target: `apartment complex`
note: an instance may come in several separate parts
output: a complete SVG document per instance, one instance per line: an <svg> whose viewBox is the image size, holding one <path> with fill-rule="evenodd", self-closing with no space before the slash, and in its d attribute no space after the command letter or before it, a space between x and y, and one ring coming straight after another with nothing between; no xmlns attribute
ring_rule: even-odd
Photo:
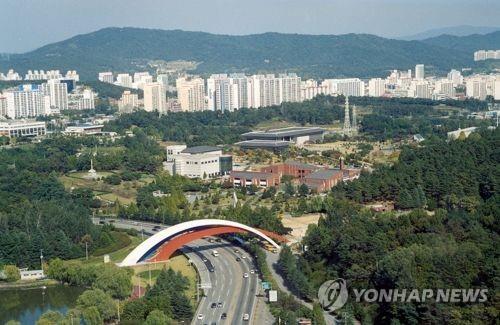
<svg viewBox="0 0 500 325"><path fill-rule="evenodd" d="M176 80L176 85L178 97L182 111L201 111L206 109L205 100L205 83L202 78L192 77L184 77Z"/></svg>

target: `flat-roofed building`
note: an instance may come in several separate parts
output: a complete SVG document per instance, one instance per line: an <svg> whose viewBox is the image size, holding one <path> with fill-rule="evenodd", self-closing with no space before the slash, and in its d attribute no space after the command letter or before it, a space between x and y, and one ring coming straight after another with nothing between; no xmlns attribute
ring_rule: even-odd
<svg viewBox="0 0 500 325"><path fill-rule="evenodd" d="M252 140L247 140L235 143L235 145L239 146L241 150L263 149L272 151L276 152L280 152L288 149L294 142L288 141L261 140L254 139Z"/></svg>
<svg viewBox="0 0 500 325"><path fill-rule="evenodd" d="M295 161L287 161L284 163L272 165L266 167L262 167L259 171L264 172L273 173L278 174L280 178L285 175L300 179L302 179L308 175L311 174L321 168L321 167L316 166Z"/></svg>
<svg viewBox="0 0 500 325"><path fill-rule="evenodd" d="M0 136L5 136L10 138L15 137L28 137L44 135L46 134L46 123L41 121L27 120L9 120L5 121L0 121Z"/></svg>
<svg viewBox="0 0 500 325"><path fill-rule="evenodd" d="M313 141L323 140L325 132L325 130L321 128L317 127L287 127L289 128L274 129L263 131L254 131L242 134L242 138L245 140L255 140L282 141L294 142L295 144L300 145L306 142Z"/></svg>
<svg viewBox="0 0 500 325"><path fill-rule="evenodd" d="M167 160L164 164L164 168L173 174L181 175L191 178L199 178L203 179L208 178L213 178L228 174L232 169L232 155L224 155L222 152L222 148L210 146L200 146L188 148L184 145L167 146Z"/></svg>
<svg viewBox="0 0 500 325"><path fill-rule="evenodd" d="M71 126L66 127L65 131L63 132L64 134L73 135L97 135L102 133L102 131L103 125L99 124L100 125L88 124L83 124L79 125Z"/></svg>

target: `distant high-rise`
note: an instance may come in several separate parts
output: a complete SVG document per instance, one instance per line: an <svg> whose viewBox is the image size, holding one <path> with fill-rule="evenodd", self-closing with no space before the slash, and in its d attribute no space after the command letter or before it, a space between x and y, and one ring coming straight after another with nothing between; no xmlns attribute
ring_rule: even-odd
<svg viewBox="0 0 500 325"><path fill-rule="evenodd" d="M49 114L50 112L50 100L48 96L45 96L42 90L32 85L22 85L18 90L6 92L5 94L7 101L7 110L6 115L13 119L26 118Z"/></svg>
<svg viewBox="0 0 500 325"><path fill-rule="evenodd" d="M364 82L358 78L349 78L345 79L327 79L322 82L322 84L327 86L330 94L335 94L347 96L364 96L365 86Z"/></svg>
<svg viewBox="0 0 500 325"><path fill-rule="evenodd" d="M424 64L417 64L415 67L415 78L418 80L422 80L426 77L425 76Z"/></svg>
<svg viewBox="0 0 500 325"><path fill-rule="evenodd" d="M379 97L385 94L385 80L380 78L373 78L369 80L368 85L368 95L372 97Z"/></svg>
<svg viewBox="0 0 500 325"><path fill-rule="evenodd" d="M45 84L40 85L43 90L45 95L49 96L50 100L50 105L51 109L58 110L68 110L68 90L67 83L61 81L56 79L51 79Z"/></svg>
<svg viewBox="0 0 500 325"><path fill-rule="evenodd" d="M152 83L146 83L144 86L144 109L147 111L156 111L162 113L166 112L166 90L163 84L158 82Z"/></svg>
<svg viewBox="0 0 500 325"><path fill-rule="evenodd" d="M115 84L119 86L128 88L132 88L133 82L132 77L128 74L118 74L116 80Z"/></svg>
<svg viewBox="0 0 500 325"><path fill-rule="evenodd" d="M201 111L206 109L205 100L205 84L202 78L195 77L191 78L183 77L176 80L176 85L178 97L181 107L182 111Z"/></svg>
<svg viewBox="0 0 500 325"><path fill-rule="evenodd" d="M114 77L112 72L100 72L98 75L98 80L102 82L109 83L113 83L114 81Z"/></svg>
<svg viewBox="0 0 500 325"><path fill-rule="evenodd" d="M122 111L132 111L133 109L138 107L138 95L127 90L123 92L121 99L119 103L119 110Z"/></svg>

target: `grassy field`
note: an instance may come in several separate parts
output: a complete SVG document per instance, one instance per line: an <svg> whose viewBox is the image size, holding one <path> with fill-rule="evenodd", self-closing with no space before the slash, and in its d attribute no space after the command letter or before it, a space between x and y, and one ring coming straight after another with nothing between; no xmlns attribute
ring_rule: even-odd
<svg viewBox="0 0 500 325"><path fill-rule="evenodd" d="M95 195L103 201L112 202L118 201L122 204L127 205L135 201L138 188L139 188L153 181L154 177L150 175L143 175L138 181L124 181L118 185L111 185L102 181L87 179L84 177L88 174L85 172L75 172L59 177L60 181L62 182L66 189L70 190L76 188L88 188L92 189ZM111 175L111 172L98 172L99 176L104 177Z"/></svg>

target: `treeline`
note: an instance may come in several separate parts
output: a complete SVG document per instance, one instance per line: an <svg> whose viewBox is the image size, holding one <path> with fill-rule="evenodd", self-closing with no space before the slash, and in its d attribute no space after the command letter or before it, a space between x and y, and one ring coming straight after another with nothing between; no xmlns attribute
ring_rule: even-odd
<svg viewBox="0 0 500 325"><path fill-rule="evenodd" d="M190 146L203 144L207 145L230 144L241 140L240 134L250 131L252 127L261 122L273 120L281 120L296 123L303 125L310 124L329 124L341 118L342 112L341 108L333 102L330 97L318 97L312 100L301 103L284 103L278 106L256 109L248 109L244 108L231 113L225 113L209 111L195 112L181 112L158 116L158 114L141 111L123 115L106 125L106 130L122 133L134 126L141 127L149 135L159 136L164 140L185 142Z"/></svg>
<svg viewBox="0 0 500 325"><path fill-rule="evenodd" d="M461 210L448 211L440 209L431 214L419 209L405 215L377 214L360 208L348 201L336 201L317 225L311 225L303 242L307 249L303 256L308 263L301 264L301 272L307 275L310 284L317 288L326 280L342 278L347 281L351 297L342 309L352 312L361 323L408 324L428 323L432 324L447 323L492 324L498 319L498 297L494 294L498 290L499 260L497 252L500 242L498 223L499 205L483 203L474 213ZM437 303L431 299L424 302L402 303L366 302L356 303L352 289L436 289L441 288L488 289L488 301L481 303Z"/></svg>
<svg viewBox="0 0 500 325"><path fill-rule="evenodd" d="M121 316L122 320L142 322L148 318L148 316L156 310L162 312L169 319L173 319L183 322L190 321L194 313L194 309L189 298L185 293L189 286L188 279L179 272L175 272L171 268L167 269L163 269L157 278L156 283L147 291L145 296L133 300L129 300L125 305ZM169 320L167 324L172 321Z"/></svg>
<svg viewBox="0 0 500 325"><path fill-rule="evenodd" d="M477 133L472 133L468 138L452 141L436 139L427 142L425 146L420 148L404 147L400 155L399 161L391 167L379 167L370 175L365 174L357 180L332 188L335 194L360 202L367 202L381 200L394 201L397 208L413 208L426 207L432 210L439 207L449 209L463 209L469 211L475 211L481 203L490 200L498 200L498 188L500 188L500 175L498 169L500 153L500 131L485 130Z"/></svg>

